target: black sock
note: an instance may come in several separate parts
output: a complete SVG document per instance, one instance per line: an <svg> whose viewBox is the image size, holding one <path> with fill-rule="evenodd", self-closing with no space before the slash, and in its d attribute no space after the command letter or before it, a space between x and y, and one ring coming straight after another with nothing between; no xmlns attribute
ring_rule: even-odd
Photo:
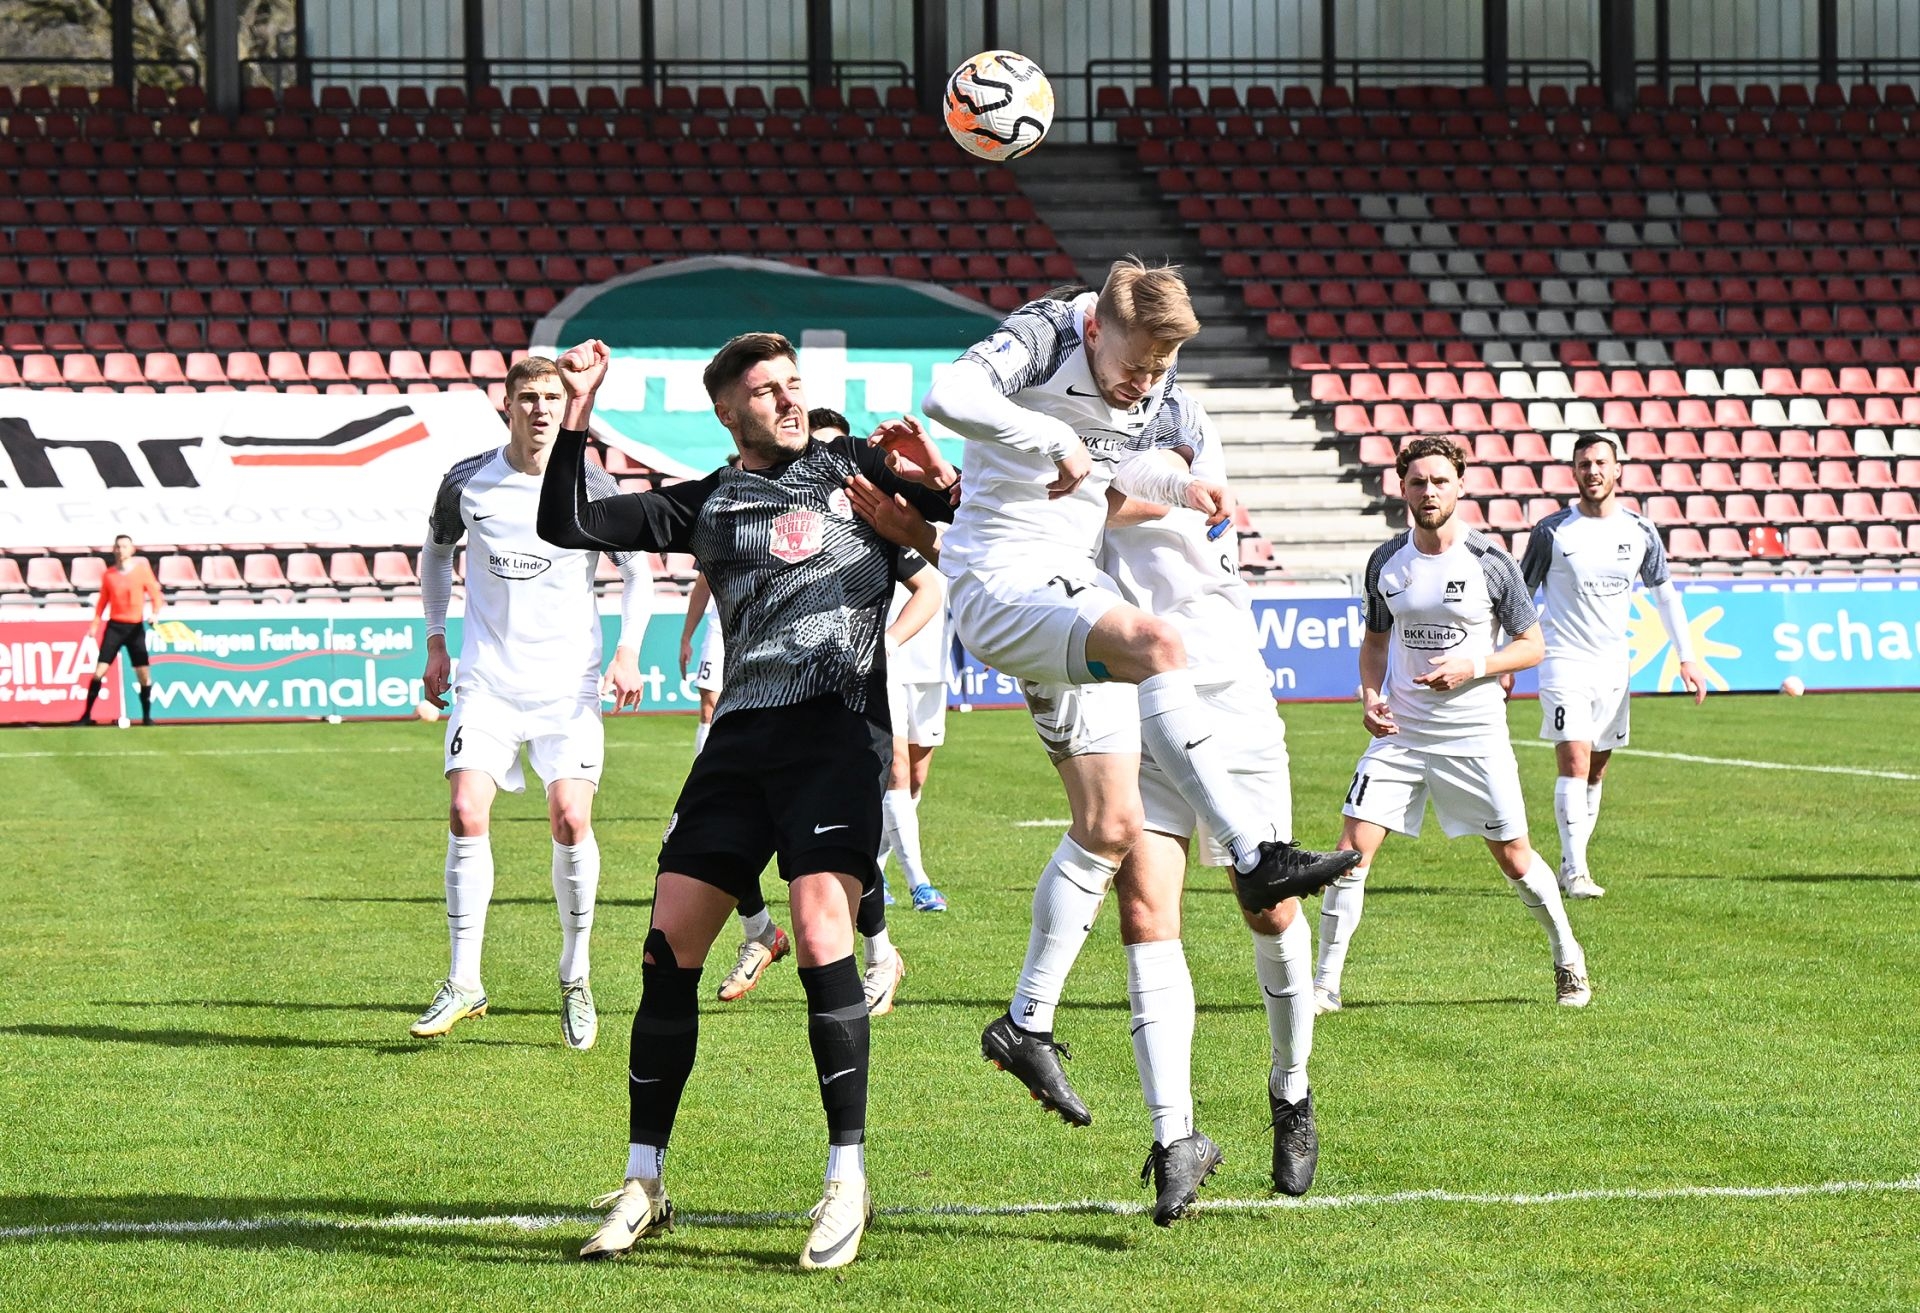
<svg viewBox="0 0 1920 1313"><path fill-rule="evenodd" d="M139 688L139 694L142 710L143 721L151 721L151 700L152 690L150 684L141 684Z"/></svg>
<svg viewBox="0 0 1920 1313"><path fill-rule="evenodd" d="M702 971L643 962L643 994L631 1028L629 1066L630 1142L666 1147L687 1080L695 1063L698 1027L698 986Z"/></svg>
<svg viewBox="0 0 1920 1313"><path fill-rule="evenodd" d="M808 1029L832 1146L864 1143L869 1070L870 1020L865 1006L861 975L851 954L841 960L818 967L799 967L798 974L808 1000Z"/></svg>
<svg viewBox="0 0 1920 1313"><path fill-rule="evenodd" d="M887 927L886 923L883 880L876 879L863 893L857 907L856 924L859 933L865 938L884 932Z"/></svg>
<svg viewBox="0 0 1920 1313"><path fill-rule="evenodd" d="M754 916L765 910L767 905L757 881L738 901L737 912L740 917L745 918Z"/></svg>
<svg viewBox="0 0 1920 1313"><path fill-rule="evenodd" d="M102 689L102 680L97 677L90 681L82 720L91 719L92 712L96 701Z"/></svg>

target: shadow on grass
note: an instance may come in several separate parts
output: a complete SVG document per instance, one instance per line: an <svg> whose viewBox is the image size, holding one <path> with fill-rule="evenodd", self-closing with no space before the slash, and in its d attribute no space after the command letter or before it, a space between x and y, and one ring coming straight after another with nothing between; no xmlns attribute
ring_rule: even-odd
<svg viewBox="0 0 1920 1313"><path fill-rule="evenodd" d="M1822 872L1744 873L1721 873L1677 872L1638 875L1636 879L1668 881L1699 881L1801 884L1815 885L1845 883L1920 883L1920 874L1908 873Z"/></svg>
<svg viewBox="0 0 1920 1313"><path fill-rule="evenodd" d="M189 1000L93 1000L92 1006L124 1008L181 1009L195 1008L213 1010L238 1009L257 1009L279 1011L341 1011L417 1015L421 1009L413 1004L360 1002L350 1003L284 1001L278 1000L223 1000L193 999ZM507 1016L557 1016L558 1008L518 1008L502 1007L489 1003L488 1017Z"/></svg>
<svg viewBox="0 0 1920 1313"><path fill-rule="evenodd" d="M73 1197L29 1194L0 1197L0 1231L19 1230L27 1235L0 1235L0 1245L57 1241L65 1235L88 1244L170 1242L235 1252L287 1251L389 1257L432 1257L493 1264L577 1263L577 1250L594 1228L593 1214L580 1201L476 1200L421 1202L395 1199L241 1196L224 1198L171 1194ZM795 1262L806 1233L803 1218L686 1215L674 1234L643 1243L609 1267L793 1274L803 1280ZM868 1247L880 1262L890 1238L905 1235L954 1240L979 1231L973 1219L882 1215L869 1234ZM1126 1253L1138 1243L1133 1235L1089 1234L1061 1226L1058 1217L1032 1219L1044 1229L1016 1236L999 1227L999 1239ZM519 1229L503 1222L481 1225L479 1218L522 1218L541 1222L537 1229Z"/></svg>
<svg viewBox="0 0 1920 1313"><path fill-rule="evenodd" d="M63 1038L95 1043L124 1043L174 1048L219 1047L324 1050L354 1050L380 1054L406 1054L451 1046L441 1040L415 1040L333 1039L283 1035L254 1035L174 1028L141 1029L101 1025L29 1024L0 1026L0 1035L16 1035L34 1038ZM532 1042L496 1039L461 1038L453 1044L524 1048L546 1047Z"/></svg>
<svg viewBox="0 0 1920 1313"><path fill-rule="evenodd" d="M1416 1008L1453 1008L1546 1005L1552 1001L1542 998L1497 997L1474 999L1393 999L1343 1001L1342 1011L1352 1010Z"/></svg>
<svg viewBox="0 0 1920 1313"><path fill-rule="evenodd" d="M896 999L895 1008L902 1009L917 1007L944 1007L978 1010L989 1019L1007 1011L1006 998L932 998L902 995ZM1060 1011L1089 1011L1130 1012L1131 1004L1126 998L1115 1000L1065 1000L1056 1005ZM1237 1014L1251 1010L1258 1011L1263 1006L1251 999L1243 1003L1196 1003L1196 1011L1202 1013Z"/></svg>

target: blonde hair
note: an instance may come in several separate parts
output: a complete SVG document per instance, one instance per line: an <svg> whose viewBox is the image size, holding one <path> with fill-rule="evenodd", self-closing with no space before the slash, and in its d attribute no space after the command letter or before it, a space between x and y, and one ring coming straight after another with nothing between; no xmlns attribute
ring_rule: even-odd
<svg viewBox="0 0 1920 1313"><path fill-rule="evenodd" d="M1178 266L1166 265L1149 268L1139 257L1129 256L1113 262L1094 311L1099 322L1127 332L1141 330L1157 342L1179 344L1193 337L1201 330Z"/></svg>

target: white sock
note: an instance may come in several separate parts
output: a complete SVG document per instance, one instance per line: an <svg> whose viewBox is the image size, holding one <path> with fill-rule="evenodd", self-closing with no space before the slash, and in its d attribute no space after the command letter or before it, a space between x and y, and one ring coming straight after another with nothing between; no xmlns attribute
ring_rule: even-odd
<svg viewBox="0 0 1920 1313"><path fill-rule="evenodd" d="M861 1182L865 1179L864 1154L864 1144L829 1145L825 1176L826 1182L841 1181Z"/></svg>
<svg viewBox="0 0 1920 1313"><path fill-rule="evenodd" d="M640 1178L658 1180L662 1177L666 1150L661 1147L630 1142L626 1179Z"/></svg>
<svg viewBox="0 0 1920 1313"><path fill-rule="evenodd" d="M481 988L480 966L487 911L494 885L494 868L489 835L459 836L449 834L445 871L445 888L451 951L449 978L455 986L469 991Z"/></svg>
<svg viewBox="0 0 1920 1313"><path fill-rule="evenodd" d="M864 954L866 966L870 968L890 959L894 952L888 931L884 928L864 938Z"/></svg>
<svg viewBox="0 0 1920 1313"><path fill-rule="evenodd" d="M697 722L694 742L694 755L698 755L703 749L708 739L711 729L711 722Z"/></svg>
<svg viewBox="0 0 1920 1313"><path fill-rule="evenodd" d="M1352 938L1362 918L1365 882L1371 866L1357 866L1337 879L1324 891L1320 916L1320 945L1314 979L1314 985L1336 995L1340 992L1343 968Z"/></svg>
<svg viewBox="0 0 1920 1313"><path fill-rule="evenodd" d="M910 890L929 883L922 861L916 798L906 789L890 789L883 796L883 822L887 841L907 878Z"/></svg>
<svg viewBox="0 0 1920 1313"><path fill-rule="evenodd" d="M1086 940L1118 865L1089 852L1065 835L1037 882L1033 903L1033 919L1028 948L1009 1010L1013 1022L1025 1030L1050 1034L1056 1007L1063 993L1065 980Z"/></svg>
<svg viewBox="0 0 1920 1313"><path fill-rule="evenodd" d="M590 831L575 845L553 844L552 878L562 931L562 948L559 963L559 974L562 982L582 980L590 975L590 937L601 866L600 853L594 834Z"/></svg>
<svg viewBox="0 0 1920 1313"><path fill-rule="evenodd" d="M1237 868L1246 872L1257 862L1259 842L1279 838L1270 817L1244 813L1243 792L1230 786L1229 740L1223 720L1201 700L1190 672L1182 670L1158 673L1139 684L1138 691L1142 740L1155 762L1233 857Z"/></svg>
<svg viewBox="0 0 1920 1313"><path fill-rule="evenodd" d="M1261 985L1268 1019L1272 1057L1269 1085L1272 1095L1292 1104L1305 1097L1309 1088L1307 1064L1312 1048L1313 1007L1312 1002L1312 942L1303 910L1279 935L1253 934L1256 974Z"/></svg>
<svg viewBox="0 0 1920 1313"><path fill-rule="evenodd" d="M740 919L745 938L759 941L763 944L771 946L774 936L775 928L768 908L763 905L759 911L750 916L742 915Z"/></svg>
<svg viewBox="0 0 1920 1313"><path fill-rule="evenodd" d="M1597 825L1601 804L1603 785L1603 781L1588 784L1586 788L1586 794L1588 825L1589 836Z"/></svg>
<svg viewBox="0 0 1920 1313"><path fill-rule="evenodd" d="M1195 1025L1195 999L1192 981L1180 940L1127 945L1128 990L1132 1012L1132 1044L1144 1100L1151 1118L1155 1143L1169 1145L1192 1134L1194 1121L1191 1076L1192 1048Z"/></svg>
<svg viewBox="0 0 1920 1313"><path fill-rule="evenodd" d="M1557 777L1554 788L1554 808L1562 852L1561 870L1568 875L1586 873L1586 840L1591 831L1587 810L1587 787L1582 780L1566 777Z"/></svg>
<svg viewBox="0 0 1920 1313"><path fill-rule="evenodd" d="M1547 933L1555 966L1576 966L1584 963L1583 952L1572 931L1554 874L1536 852L1532 863L1523 879L1510 882L1520 900Z"/></svg>

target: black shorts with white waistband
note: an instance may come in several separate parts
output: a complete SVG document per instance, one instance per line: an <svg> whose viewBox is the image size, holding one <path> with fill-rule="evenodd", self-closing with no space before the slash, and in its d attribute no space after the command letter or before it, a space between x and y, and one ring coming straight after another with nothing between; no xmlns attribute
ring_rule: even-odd
<svg viewBox="0 0 1920 1313"><path fill-rule="evenodd" d="M769 859L777 858L781 880L821 871L849 873L867 887L880 878L875 860L882 834L882 800L892 761L891 732L830 695L789 706L730 711L718 718L680 793L659 854L659 870L690 876L740 898L756 884Z"/></svg>

